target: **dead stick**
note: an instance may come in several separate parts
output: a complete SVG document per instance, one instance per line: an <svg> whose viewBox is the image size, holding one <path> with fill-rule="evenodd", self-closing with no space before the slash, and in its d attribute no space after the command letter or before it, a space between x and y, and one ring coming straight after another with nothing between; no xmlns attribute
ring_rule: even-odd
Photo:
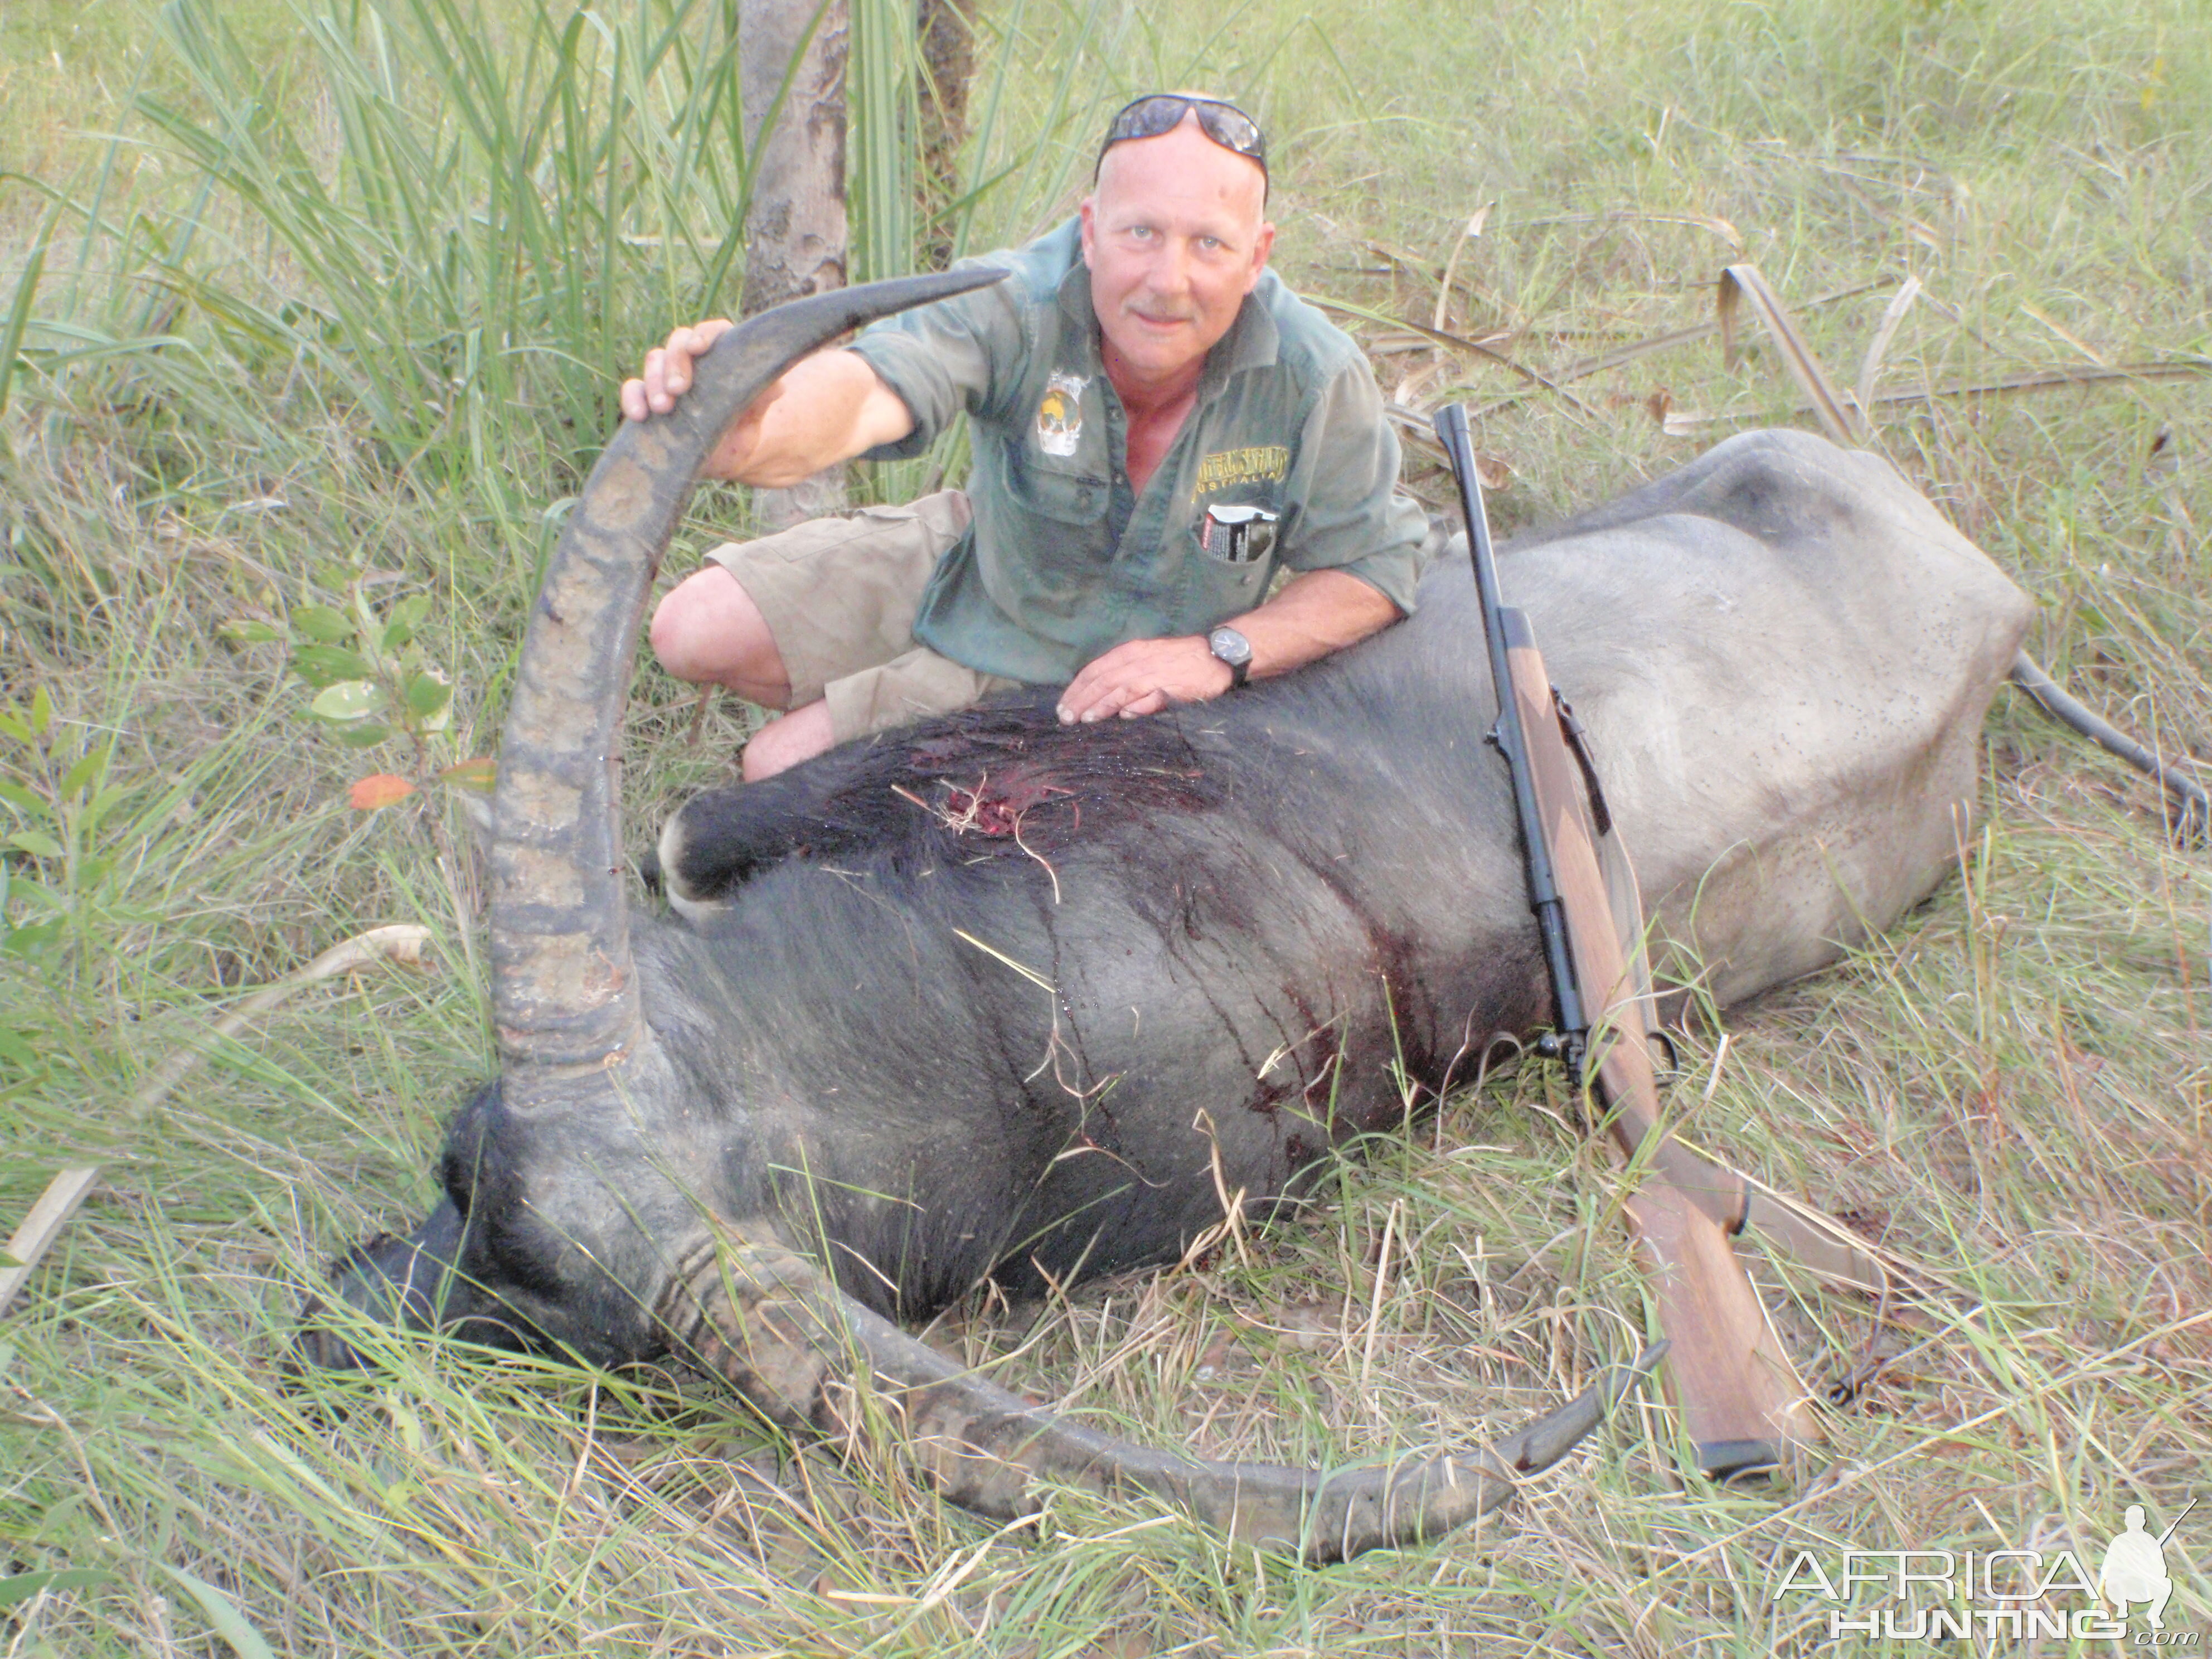
<svg viewBox="0 0 2212 1659"><path fill-rule="evenodd" d="M306 986L385 960L410 966L419 962L430 930L419 925L398 924L373 929L327 950L307 965L254 994L233 1011L206 1027L168 1058L132 1097L126 1110L132 1123L143 1121L222 1042L233 1037L253 1019L276 1008ZM0 1316L5 1314L14 1297L94 1186L101 1170L99 1165L66 1167L57 1174L5 1247L10 1262L0 1270Z"/></svg>

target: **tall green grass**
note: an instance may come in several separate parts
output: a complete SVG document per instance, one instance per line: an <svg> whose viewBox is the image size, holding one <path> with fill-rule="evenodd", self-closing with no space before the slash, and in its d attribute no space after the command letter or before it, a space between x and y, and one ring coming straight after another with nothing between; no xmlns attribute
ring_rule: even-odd
<svg viewBox="0 0 2212 1659"><path fill-rule="evenodd" d="M1783 1279L1770 1299L1800 1351L1869 1379L1831 1419L1833 1457L1790 1502L1672 1486L1665 1425L1632 1415L1492 1525L1427 1549L1304 1573L1142 1507L1061 1499L1036 1524L997 1532L935 1502L890 1449L789 1446L694 1377L605 1377L394 1340L376 1381L286 1392L278 1365L299 1293L332 1249L419 1212L441 1121L489 1061L467 881L413 805L364 817L343 804L356 759L317 734L276 647L226 641L219 624L343 597L434 599L425 645L458 678L456 744L488 748L532 569L610 420L611 387L650 338L734 295L747 189L727 3L679 0L590 9L552 0L318 0L251 4L14 0L0 15L0 337L20 348L0 409L0 696L50 712L30 741L0 732L9 945L0 945L0 1216L20 1215L58 1164L91 1158L109 1172L0 1339L0 1631L15 1652L1010 1654L1833 1653L1814 1622L1768 1591L1794 1550L2100 1543L2130 1501L2171 1519L2212 1467L2205 1020L2212 890L2202 855L2167 847L2144 786L2003 705L1992 723L1983 833L1961 848L1961 880L1852 963L1725 1016L1731 1042L1693 1045L1687 1087L1705 1138L1950 1273L1960 1297L1918 1325ZM1410 483L1443 499L1413 424L1441 397L1474 398L1507 526L1555 515L1668 469L1735 425L1788 417L1795 391L1764 346L1725 363L1707 325L1721 264L1755 259L1848 384L1908 275L1924 285L1881 361L1872 439L2044 602L2033 645L2096 702L2195 755L2210 744L2212 382L2149 379L1971 397L1941 388L2079 363L2184 362L2212 352L2212 52L2197 0L1834 6L1815 0L1121 6L1078 0L984 5L955 245L971 252L1042 230L1080 198L1104 112L1149 87L1206 84L1252 107L1270 130L1280 265L1304 291L1348 305L1409 434ZM1480 1438L1553 1401L1643 1319L1602 1168L1532 1072L1463 1093L1429 1127L1345 1164L1304 1217L1218 1259L1011 1310L980 1299L934 1338L1131 1433L1218 1452L1322 1458ZM888 272L927 234L909 218L900 9L856 0L855 270ZM206 1019L347 933L391 920L431 928L430 966L324 985L229 1045L151 1121L120 1105ZM744 721L642 674L626 759L634 823L727 767ZM2176 1626L2212 1627L2201 1531L2178 1536ZM1576 400L1432 337L1481 337ZM697 540L745 516L727 492L702 501Z"/></svg>
<svg viewBox="0 0 2212 1659"><path fill-rule="evenodd" d="M143 94L135 107L161 141L226 195L235 210L215 256L172 262L161 275L248 371L279 365L324 396L356 405L396 465L444 480L496 474L495 459L566 432L555 457L571 467L590 451L609 416L608 365L631 340L625 320L641 299L721 290L738 258L749 175L735 90L735 41L725 9L692 0L659 0L599 12L538 8L503 14L458 0L336 4L303 17L309 62L275 73L249 55L207 0L171 0L159 25L205 112Z"/></svg>

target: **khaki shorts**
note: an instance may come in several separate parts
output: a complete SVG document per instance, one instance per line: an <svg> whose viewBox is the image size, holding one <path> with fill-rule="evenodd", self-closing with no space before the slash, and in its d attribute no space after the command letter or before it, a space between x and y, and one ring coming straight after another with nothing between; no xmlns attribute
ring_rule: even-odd
<svg viewBox="0 0 2212 1659"><path fill-rule="evenodd" d="M728 570L758 607L781 654L790 679L793 708L821 698L828 706L835 737L841 743L971 706L993 692L1016 688L1021 682L971 670L915 641L912 629L921 596L940 558L964 533L973 516L968 496L954 489L904 506L871 507L845 517L813 520L750 544L725 544L706 555Z"/></svg>

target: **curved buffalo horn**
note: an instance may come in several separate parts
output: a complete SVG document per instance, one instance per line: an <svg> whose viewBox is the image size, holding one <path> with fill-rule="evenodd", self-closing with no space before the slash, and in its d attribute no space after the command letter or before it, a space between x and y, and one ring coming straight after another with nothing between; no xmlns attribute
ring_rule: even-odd
<svg viewBox="0 0 2212 1659"><path fill-rule="evenodd" d="M489 926L494 1016L510 1102L526 1110L543 1090L622 1062L650 1042L639 1007L624 897L618 793L619 733L640 625L652 582L706 457L738 416L794 361L851 327L884 315L1002 280L1005 271L972 270L901 279L815 295L781 306L726 333L696 366L694 387L670 415L623 426L608 446L566 523L530 619L501 747L495 812Z"/></svg>
<svg viewBox="0 0 2212 1659"><path fill-rule="evenodd" d="M813 1263L784 1248L724 1234L682 1266L659 1313L678 1352L732 1382L753 1405L778 1419L842 1437L858 1426L851 1375L865 1361L876 1399L903 1419L902 1440L948 1498L1000 1520L1030 1512L1038 1483L1081 1486L1108 1495L1146 1494L1164 1500L1226 1534L1324 1562L1437 1537L1509 1503L1522 1476L1545 1470L1582 1440L1663 1357L1664 1343L1645 1351L1632 1366L1613 1366L1584 1394L1492 1448L1322 1472L1269 1464L1200 1460L1144 1448L1079 1425L981 1380L829 1285Z"/></svg>

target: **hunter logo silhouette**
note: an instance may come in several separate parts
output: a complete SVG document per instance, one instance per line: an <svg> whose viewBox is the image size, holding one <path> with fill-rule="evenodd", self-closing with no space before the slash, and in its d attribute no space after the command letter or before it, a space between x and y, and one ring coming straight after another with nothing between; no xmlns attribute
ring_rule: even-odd
<svg viewBox="0 0 2212 1659"><path fill-rule="evenodd" d="M2163 1613L2174 1588L2165 1565L2164 1546L2197 1502L2193 1498L2179 1516L2155 1539L2145 1530L2145 1509L2133 1504L2125 1510L2126 1528L2109 1544L2104 1556L2098 1579L2099 1599L2113 1607L2118 1618L2127 1620L2131 1603L2148 1602L2148 1622L2154 1632L2164 1629Z"/></svg>

